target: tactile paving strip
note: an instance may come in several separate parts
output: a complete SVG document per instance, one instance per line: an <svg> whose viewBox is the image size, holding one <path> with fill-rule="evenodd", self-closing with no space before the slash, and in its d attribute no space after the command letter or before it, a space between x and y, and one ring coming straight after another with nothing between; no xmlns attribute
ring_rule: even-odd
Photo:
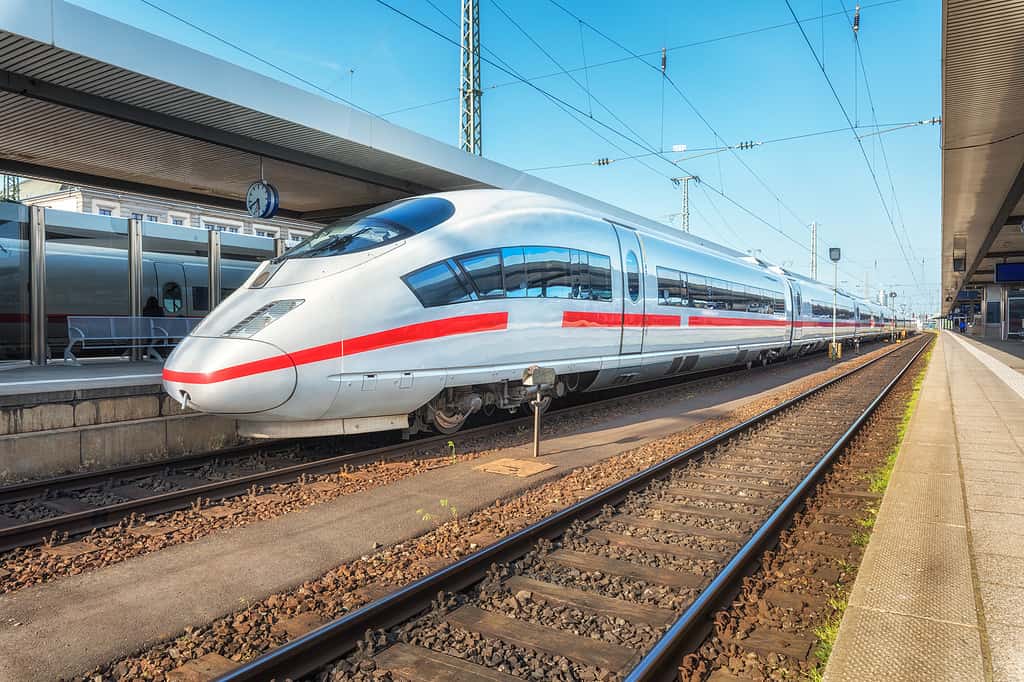
<svg viewBox="0 0 1024 682"><path fill-rule="evenodd" d="M907 680L937 682L969 682L984 680L978 628L850 606L845 613L842 624L843 645L834 650L825 673L824 682L850 682Z"/></svg>

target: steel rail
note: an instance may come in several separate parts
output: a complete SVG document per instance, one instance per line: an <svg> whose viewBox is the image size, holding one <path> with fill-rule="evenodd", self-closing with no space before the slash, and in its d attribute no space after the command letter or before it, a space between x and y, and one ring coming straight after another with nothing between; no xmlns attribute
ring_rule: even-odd
<svg viewBox="0 0 1024 682"><path fill-rule="evenodd" d="M514 559L526 554L538 539L557 537L574 521L597 515L605 506L619 503L631 492L667 475L681 464L698 457L717 446L905 348L898 346L858 367L852 369L658 463L502 539L491 545L285 644L217 678L216 682L241 682L250 680L297 679L337 659L354 648L368 630L391 627L423 611L438 593L459 591L483 579L492 564Z"/></svg>
<svg viewBox="0 0 1024 682"><path fill-rule="evenodd" d="M889 393L929 345L925 343L862 412L845 432L723 568L680 617L626 677L625 682L650 682L656 680L676 679L681 649L705 623L707 617L725 597L734 591L750 565L789 523L792 517L837 457L842 452Z"/></svg>
<svg viewBox="0 0 1024 682"><path fill-rule="evenodd" d="M300 463L263 472L258 472L86 510L0 528L0 552L43 543L54 533L74 535L114 525L132 514L160 514L187 508L199 497L229 498L247 493L253 486L293 482L303 475L317 475L332 472L342 465L365 460L382 459L390 455L407 453L410 449L446 442L454 438L480 437L532 423L532 415L464 429L457 434L428 436L409 441ZM240 445L208 453L152 463L145 463L13 485L0 488L0 504L40 497L57 490L74 490L102 484L104 480L140 477L172 466L191 467L226 456L236 458L270 448L285 447L303 440L277 439L270 441ZM621 400L658 393L681 385L718 377L727 373L719 369L685 377L684 381L668 380L662 385L638 391L623 388L607 389L614 396L548 410L548 415L569 416ZM325 445L319 439L311 449Z"/></svg>

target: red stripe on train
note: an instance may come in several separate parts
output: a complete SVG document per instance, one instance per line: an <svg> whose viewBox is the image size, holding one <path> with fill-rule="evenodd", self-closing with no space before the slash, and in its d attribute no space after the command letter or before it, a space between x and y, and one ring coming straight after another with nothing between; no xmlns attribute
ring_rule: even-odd
<svg viewBox="0 0 1024 682"><path fill-rule="evenodd" d="M743 318L708 316L690 316L688 319L688 326L700 326L704 327L713 326L731 327L744 326L767 327L781 327L788 326L789 322L786 320Z"/></svg>
<svg viewBox="0 0 1024 682"><path fill-rule="evenodd" d="M606 313L583 311L563 311L562 327L641 327L645 326L672 327L679 327L681 323L681 317L677 315L671 315Z"/></svg>
<svg viewBox="0 0 1024 682"><path fill-rule="evenodd" d="M256 361L241 364L211 372L186 372L164 369L162 376L166 380L192 384L210 384L301 365L328 360L397 345L463 334L507 329L508 312L499 312L455 317L414 324L352 338L341 342L334 342Z"/></svg>

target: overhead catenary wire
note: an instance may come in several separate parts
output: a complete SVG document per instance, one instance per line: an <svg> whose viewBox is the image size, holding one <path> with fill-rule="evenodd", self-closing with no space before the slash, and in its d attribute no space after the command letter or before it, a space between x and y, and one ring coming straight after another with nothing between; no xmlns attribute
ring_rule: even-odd
<svg viewBox="0 0 1024 682"><path fill-rule="evenodd" d="M790 0L784 0L815 62L821 71L835 100L839 106L849 129L853 134L864 161L867 167L877 194L881 203L897 243L912 277L916 282L917 278L901 240L890 210L885 200L875 171L869 160L862 141L856 132L856 127L851 119L828 74L813 47L802 23L797 17Z"/></svg>

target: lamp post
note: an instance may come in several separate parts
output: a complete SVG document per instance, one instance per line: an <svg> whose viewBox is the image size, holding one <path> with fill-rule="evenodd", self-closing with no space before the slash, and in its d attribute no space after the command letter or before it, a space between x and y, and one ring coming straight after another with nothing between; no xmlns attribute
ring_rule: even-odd
<svg viewBox="0 0 1024 682"><path fill-rule="evenodd" d="M833 262L834 270L833 302L832 321L832 342L830 348L830 358L837 360L842 356L837 341L837 299L838 277L838 263L841 257L841 249L837 247L831 247L829 250L829 258Z"/></svg>
<svg viewBox="0 0 1024 682"><path fill-rule="evenodd" d="M891 303L892 325L892 341L895 342L896 338L896 329L895 306L895 299L897 295L896 291L891 291L889 295Z"/></svg>

